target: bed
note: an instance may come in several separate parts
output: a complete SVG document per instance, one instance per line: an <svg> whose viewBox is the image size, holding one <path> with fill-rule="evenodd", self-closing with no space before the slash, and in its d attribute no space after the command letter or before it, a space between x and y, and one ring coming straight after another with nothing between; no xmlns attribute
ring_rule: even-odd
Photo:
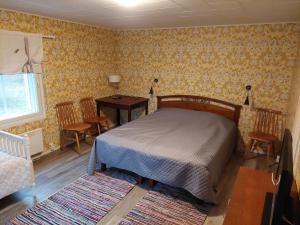
<svg viewBox="0 0 300 225"><path fill-rule="evenodd" d="M6 132L0 130L0 193L0 200L6 196L30 186L34 189L35 183L35 179L33 165L32 160L30 154L30 143L28 137L23 137Z"/></svg>
<svg viewBox="0 0 300 225"><path fill-rule="evenodd" d="M237 128L241 107L230 103L205 97L195 96L174 95L172 96L162 96L158 97L157 106L158 110L150 115L143 117L111 130L97 137L92 148L88 164L88 174L91 174L103 164L133 172L141 176L173 186L183 188L188 191L196 197L207 202L216 203L216 194L215 189L224 168L236 146Z"/></svg>

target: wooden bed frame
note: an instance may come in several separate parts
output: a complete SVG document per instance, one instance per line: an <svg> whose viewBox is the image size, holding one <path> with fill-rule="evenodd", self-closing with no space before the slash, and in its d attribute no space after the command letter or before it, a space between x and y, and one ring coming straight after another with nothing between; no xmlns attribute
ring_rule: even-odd
<svg viewBox="0 0 300 225"><path fill-rule="evenodd" d="M243 108L239 105L236 105L228 102L216 99L205 97L200 96L184 95L169 95L165 96L157 96L157 108L163 108L167 107L178 108L189 109L193 110L209 112L221 115L235 122L236 126L238 126L241 108Z"/></svg>

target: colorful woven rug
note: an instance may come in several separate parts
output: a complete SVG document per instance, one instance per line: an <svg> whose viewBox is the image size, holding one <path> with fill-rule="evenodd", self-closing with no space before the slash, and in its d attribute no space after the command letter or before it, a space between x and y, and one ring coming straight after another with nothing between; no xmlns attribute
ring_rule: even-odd
<svg viewBox="0 0 300 225"><path fill-rule="evenodd" d="M137 204L134 209L130 211L127 215L119 224L122 225L202 225L205 221L209 209L211 205L202 202L192 196L188 193L180 189L174 188L164 185L158 184L154 190L155 191L149 191Z"/></svg>
<svg viewBox="0 0 300 225"><path fill-rule="evenodd" d="M23 224L32 225L41 224L46 225L50 224L55 225L61 224L65 225L76 224L81 225L85 224L90 225L94 225L104 217L117 203L121 201L134 186L131 182L115 178L100 173L96 173L92 176L84 175L46 200L29 209L6 224L11 225L19 225Z"/></svg>

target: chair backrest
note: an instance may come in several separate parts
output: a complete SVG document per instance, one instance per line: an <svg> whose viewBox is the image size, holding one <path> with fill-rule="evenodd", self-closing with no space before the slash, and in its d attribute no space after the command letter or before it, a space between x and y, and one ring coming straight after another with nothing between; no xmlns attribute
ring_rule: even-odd
<svg viewBox="0 0 300 225"><path fill-rule="evenodd" d="M254 132L272 135L277 137L280 138L281 136L282 129L280 128L283 126L282 122L283 124L282 112L274 110L261 108L256 108L256 117L254 125Z"/></svg>
<svg viewBox="0 0 300 225"><path fill-rule="evenodd" d="M82 115L83 119L85 120L89 119L94 118L97 116L95 100L91 97L87 97L80 100L80 103Z"/></svg>
<svg viewBox="0 0 300 225"><path fill-rule="evenodd" d="M66 101L68 102L57 103L55 107L59 125L60 129L64 128L65 126L74 124L79 122L79 120L74 107L74 102L72 101Z"/></svg>

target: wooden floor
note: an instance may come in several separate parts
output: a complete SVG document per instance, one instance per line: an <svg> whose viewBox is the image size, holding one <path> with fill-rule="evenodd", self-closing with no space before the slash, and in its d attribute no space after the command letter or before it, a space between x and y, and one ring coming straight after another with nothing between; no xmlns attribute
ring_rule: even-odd
<svg viewBox="0 0 300 225"><path fill-rule="evenodd" d="M48 197L73 181L82 175L86 173L86 168L89 154L79 155L70 149L66 149L64 152L60 151L45 158L37 161L34 164L36 176L36 191L37 201L45 200ZM207 219L204 225L221 225L226 211L226 207L237 173L239 166L243 165L263 170L267 170L265 157L261 157L245 161L240 156L234 155L226 167L223 174L219 185L217 189L218 193L219 204L213 207L210 211ZM34 205L31 188L27 188L27 189L11 195L0 200L0 224L5 224L5 222L19 214L26 209ZM101 220L98 224L117 224L120 219L136 204L139 199L147 193L147 186L136 186L116 207ZM88 145L82 147L91 148Z"/></svg>

